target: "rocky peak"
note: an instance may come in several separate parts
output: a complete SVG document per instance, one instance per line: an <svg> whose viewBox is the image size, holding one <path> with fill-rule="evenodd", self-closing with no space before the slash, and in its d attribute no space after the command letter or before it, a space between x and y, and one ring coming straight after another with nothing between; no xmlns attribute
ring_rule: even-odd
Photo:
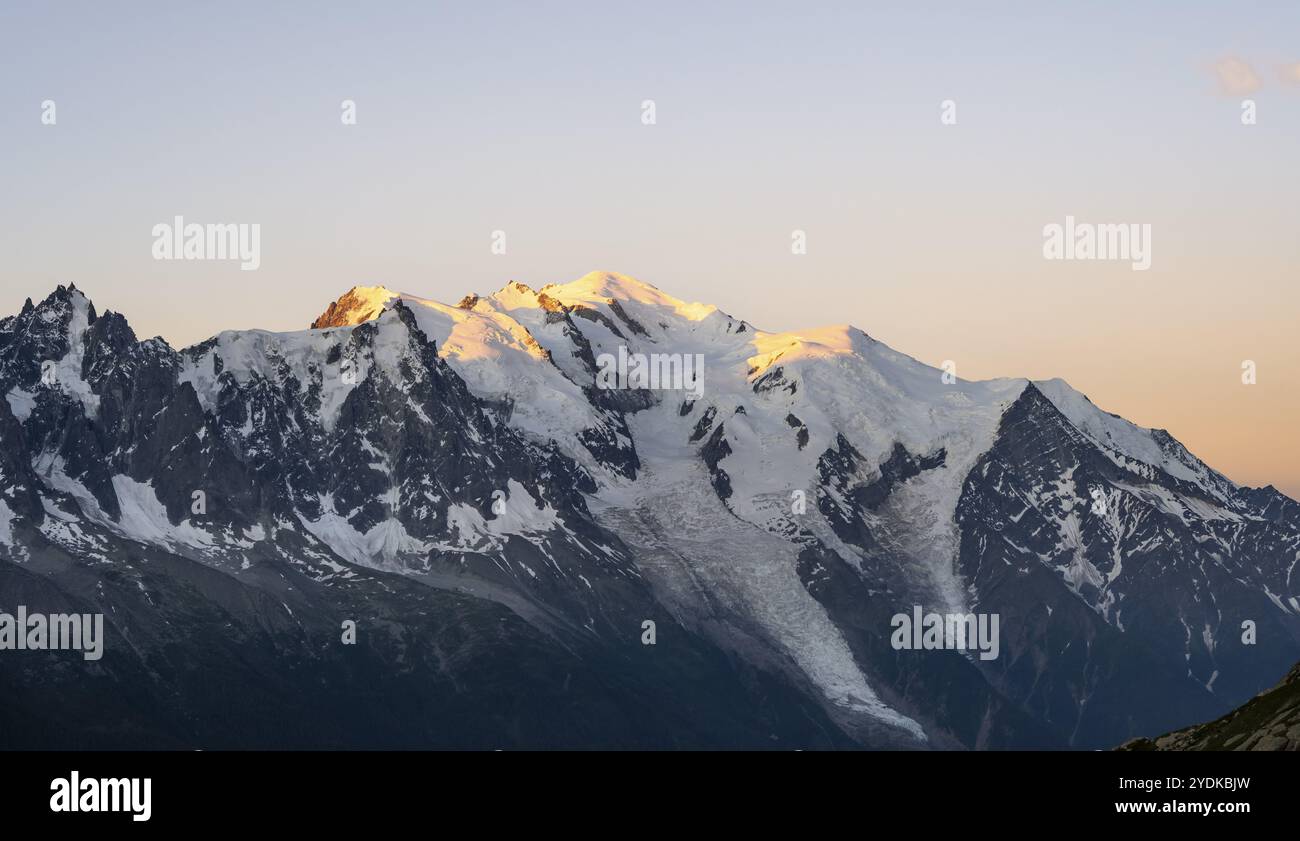
<svg viewBox="0 0 1300 841"><path fill-rule="evenodd" d="M398 294L382 286L355 286L334 302L318 317L311 324L312 329L353 326L376 318Z"/></svg>

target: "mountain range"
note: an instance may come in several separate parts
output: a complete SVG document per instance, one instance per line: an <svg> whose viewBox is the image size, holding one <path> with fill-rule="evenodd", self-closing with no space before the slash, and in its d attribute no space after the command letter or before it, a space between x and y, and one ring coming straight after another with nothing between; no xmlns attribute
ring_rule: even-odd
<svg viewBox="0 0 1300 841"><path fill-rule="evenodd" d="M140 341L121 314L100 311L72 285L0 322L0 609L105 614L105 656L91 663L64 652L0 652L0 680L9 690L0 735L3 747L324 748L672 747L982 749L1103 748L1217 717L1272 685L1300 656L1300 505L1275 489L1242 487L1200 461L1165 430L1141 428L1101 409L1062 380L962 380L893 350L851 325L777 334L623 275L602 272L535 290L519 283L451 305L379 287L352 288L301 332L229 331L179 351L157 338ZM894 618L914 611L998 616L999 652L900 649L892 639ZM601 388L600 365L621 353L669 366L684 357L701 360L699 389Z"/></svg>

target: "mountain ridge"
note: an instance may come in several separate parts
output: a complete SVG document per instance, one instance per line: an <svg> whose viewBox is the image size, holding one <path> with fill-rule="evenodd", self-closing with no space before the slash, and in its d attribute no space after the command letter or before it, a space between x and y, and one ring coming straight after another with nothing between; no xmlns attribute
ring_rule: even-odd
<svg viewBox="0 0 1300 841"><path fill-rule="evenodd" d="M1119 747L1123 751L1194 751L1217 750L1248 751L1300 751L1300 664L1296 664L1274 687L1261 693L1243 705L1217 720L1153 738L1136 739Z"/></svg>
<svg viewBox="0 0 1300 841"><path fill-rule="evenodd" d="M686 303L637 280L604 272L534 290L518 282L452 306L375 286L349 289L302 332L228 331L179 351L158 340L137 341L127 322L68 286L0 323L0 437L0 558L26 571L59 557L58 568L133 577L140 547L259 592L289 571L322 607L337 602L351 582L393 573L417 586L406 598L450 592L523 621L513 641L545 672L550 636L594 661L625 662L645 620L655 617L671 651L702 665L723 696L757 711L777 696L790 740L829 727L831 744L949 747L1103 746L1210 717L1256 692L1300 651L1300 602L1292 573L1300 550L1297 504L1275 490L1242 488L1207 466L1165 432L1140 428L1102 410L1061 380L956 380L847 326L768 334L709 305ZM900 652L889 647L889 617L918 603L943 611L995 610L1011 636L993 664L950 652ZM702 390L599 388L598 358L618 353L700 356ZM586 699L615 711L630 702L621 689L593 677ZM693 695L673 658L658 662L678 705ZM149 600L133 606L132 633L151 635ZM457 669L430 664L418 679L434 687ZM1234 641L1241 621L1256 623L1260 648ZM651 743L671 738L664 721L636 734ZM772 725L739 712L736 734ZM311 668L335 669L337 652L326 646ZM550 722L537 731L558 739L566 726ZM329 726L363 741L342 719Z"/></svg>

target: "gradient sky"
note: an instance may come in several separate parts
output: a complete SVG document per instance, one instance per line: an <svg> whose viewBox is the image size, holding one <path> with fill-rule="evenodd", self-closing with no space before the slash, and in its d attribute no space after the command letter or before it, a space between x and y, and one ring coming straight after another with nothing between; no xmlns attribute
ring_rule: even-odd
<svg viewBox="0 0 1300 841"><path fill-rule="evenodd" d="M1299 497L1300 323L1300 80L1283 72L1300 60L1300 3L1263 3L591 3L104 3L4 2L0 12L0 314L72 280L103 309L123 311L138 333L186 346L224 328L300 329L352 284L379 284L448 301L516 279L537 287L602 269L624 272L776 331L847 322L932 365L954 359L960 377L1062 376L1108 411L1169 431L1236 482L1275 485ZM1126 263L1045 262L1041 228L1069 214L1082 221L1151 223L1155 250L1150 272L1132 272ZM178 214L197 222L258 222L262 228L261 270L241 273L236 263L154 262L151 227ZM1231 59L1251 68L1230 92L1215 71ZM1243 89L1258 103L1258 125L1241 125ZM958 125L940 125L940 101L956 100ZM791 230L807 231L809 254L790 254ZM357 126L340 124L341 100L357 102ZM40 124L41 101L57 102L57 126ZM1258 363L1258 385L1241 385L1243 359ZM641 101L655 99L658 124L641 125ZM490 233L505 230L508 254L491 254Z"/></svg>

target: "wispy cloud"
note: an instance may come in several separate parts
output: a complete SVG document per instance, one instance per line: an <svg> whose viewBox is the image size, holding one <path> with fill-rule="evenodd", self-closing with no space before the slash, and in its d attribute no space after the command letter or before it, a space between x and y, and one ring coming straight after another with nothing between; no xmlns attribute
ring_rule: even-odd
<svg viewBox="0 0 1300 841"><path fill-rule="evenodd" d="M1296 86L1300 86L1300 62L1281 65L1278 69L1279 76L1283 83Z"/></svg>
<svg viewBox="0 0 1300 841"><path fill-rule="evenodd" d="M1261 79L1249 63L1239 58L1230 56L1220 60L1213 66L1221 89L1223 93L1234 96L1243 96L1255 93L1262 87Z"/></svg>

